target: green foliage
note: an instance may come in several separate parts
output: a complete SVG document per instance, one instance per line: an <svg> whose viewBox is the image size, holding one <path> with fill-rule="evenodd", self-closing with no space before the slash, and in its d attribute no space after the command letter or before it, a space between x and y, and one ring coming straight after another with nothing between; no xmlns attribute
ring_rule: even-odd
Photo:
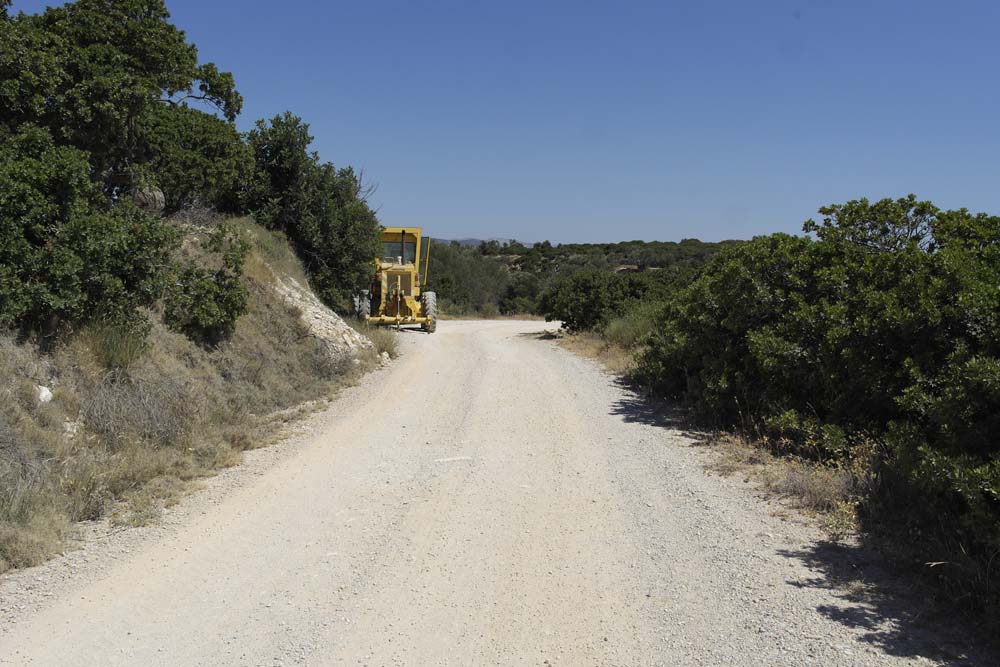
<svg viewBox="0 0 1000 667"><path fill-rule="evenodd" d="M508 272L509 278L504 285L498 300L497 306L499 311L506 314L530 314L537 313L539 308L539 299L542 289L544 278L536 274L519 271Z"/></svg>
<svg viewBox="0 0 1000 667"><path fill-rule="evenodd" d="M231 124L182 105L192 98L216 106L231 122L243 104L230 75L209 64L198 66L195 48L171 22L162 0L81 0L34 15L1 16L0 28L0 138L0 326L49 331L64 323L109 322L128 327L138 320L137 308L153 305L165 291L171 272L171 256L177 245L177 233L163 221L137 210L129 202L128 190L153 181L166 186L172 207L199 201L215 206L232 199L246 150ZM239 309L239 287L230 285L232 268L205 279L191 267L181 272L179 288L172 295L200 293L192 305L212 303L222 310L213 316L222 322ZM210 321L207 313L195 311L194 321Z"/></svg>
<svg viewBox="0 0 1000 667"><path fill-rule="evenodd" d="M366 192L359 176L350 168L336 169L331 163L320 163L317 154L307 152L312 139L307 123L287 112L266 123L260 120L247 138L255 160L254 178L248 196L248 203L258 220L273 229L284 231L291 240L309 273L312 287L327 304L342 310L348 309L351 296L366 288L370 282L372 259L380 252L379 237L381 227L375 214L365 200Z"/></svg>
<svg viewBox="0 0 1000 667"><path fill-rule="evenodd" d="M613 273L617 268L632 274L642 274L652 283L672 284L691 274L720 248L729 246L735 242L707 243L687 239L679 243L634 241L614 244L569 244L553 245L546 241L527 247L515 241L502 243L494 240L481 242L478 246L464 245L458 242L436 242L432 249L430 280L432 287L442 295L446 311L451 314L482 313L491 310L507 314L527 313L546 314L559 283L581 272Z"/></svg>
<svg viewBox="0 0 1000 667"><path fill-rule="evenodd" d="M663 305L661 299L651 298L634 302L619 316L609 321L603 331L603 337L607 342L628 350L634 350L642 348L649 337L658 327L663 318Z"/></svg>
<svg viewBox="0 0 1000 667"><path fill-rule="evenodd" d="M510 280L509 269L498 258L483 256L474 248L460 245L456 242L449 243L432 240L427 289L437 292L441 300L442 310L453 315L466 315L480 312L488 305L495 306L500 301L502 292Z"/></svg>
<svg viewBox="0 0 1000 667"><path fill-rule="evenodd" d="M652 337L639 365L642 379L650 388L685 401L697 415L723 425L752 424L807 456L838 461L850 459L855 445L872 435L889 445L879 463L882 485L871 500L870 514L926 545L928 560L956 559L965 579L996 576L992 556L1000 551L1000 450L995 435L1000 427L1000 218L963 210L943 212L913 197L871 203L863 199L821 209L822 221L804 224L816 238L771 235L722 251L696 281L665 304L663 325Z"/></svg>
<svg viewBox="0 0 1000 667"><path fill-rule="evenodd" d="M625 307L622 282L616 274L592 270L579 273L570 278L561 279L544 294L541 301L541 308L545 314L547 321L560 320L565 328L571 331L593 330L610 317L621 313Z"/></svg>
<svg viewBox="0 0 1000 667"><path fill-rule="evenodd" d="M198 64L196 48L170 20L163 0L78 0L36 15L0 13L0 176L0 325L46 330L63 322L130 321L139 306L152 306L172 280L165 311L172 327L209 343L228 336L247 299L239 278L243 261L228 253L217 268L188 264L171 272L169 259L177 240L170 227L128 205L132 193L153 185L163 190L168 212L199 205L235 213L251 209L270 227L287 233L308 270L315 289L329 304L342 306L369 281L371 259L378 251L379 223L366 202L360 177L350 169L336 169L308 151L308 125L289 114L259 125L243 140L232 123L243 105L231 75L210 64ZM187 106L190 102L213 107L224 119Z"/></svg>
<svg viewBox="0 0 1000 667"><path fill-rule="evenodd" d="M577 273L568 278L560 278L541 296L540 309L548 321L559 320L564 328L574 332L600 329L644 299L655 300L664 294L676 276L673 272L639 273L613 273L602 271L590 270Z"/></svg>
<svg viewBox="0 0 1000 667"><path fill-rule="evenodd" d="M177 105L193 99L215 106L232 121L243 105L230 74L221 72L211 63L198 66L196 46L186 42L184 33L169 22L169 15L162 0L80 0L33 15L19 14L0 23L0 91L6 103L0 108L0 124L10 129L28 122L49 129L57 144L73 146L89 153L92 171L108 193L132 186L146 154L141 121L153 105Z"/></svg>
<svg viewBox="0 0 1000 667"><path fill-rule="evenodd" d="M247 195L249 210L253 210L256 220L270 228L287 231L295 227L302 216L309 214L309 208L313 201L309 187L310 173L316 168L317 156L307 151L314 138L309 133L309 126L300 118L288 112L267 121L258 120L247 136L247 141L253 155L255 166L254 176Z"/></svg>
<svg viewBox="0 0 1000 667"><path fill-rule="evenodd" d="M239 190L253 167L249 150L232 124L213 115L184 106L155 105L146 110L141 120L150 178L165 193L167 212L198 205L228 211L239 210Z"/></svg>
<svg viewBox="0 0 1000 667"><path fill-rule="evenodd" d="M176 234L164 223L124 204L109 210L89 177L89 166L84 153L70 147L56 147L46 130L27 126L0 144L0 325L51 329L61 322L88 321L98 318L129 319L137 307L150 305L162 294L170 253L176 243Z"/></svg>
<svg viewBox="0 0 1000 667"><path fill-rule="evenodd" d="M247 311L248 294L240 279L250 245L223 224L213 230L205 245L206 251L221 256L220 265L213 271L193 263L180 267L176 281L166 296L164 320L169 327L205 344L215 344L231 335L239 317Z"/></svg>

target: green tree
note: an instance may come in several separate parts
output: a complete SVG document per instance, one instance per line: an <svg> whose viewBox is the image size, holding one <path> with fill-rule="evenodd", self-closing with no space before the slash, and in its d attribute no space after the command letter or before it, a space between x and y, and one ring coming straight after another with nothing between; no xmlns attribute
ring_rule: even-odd
<svg viewBox="0 0 1000 667"><path fill-rule="evenodd" d="M152 305L162 293L176 235L166 224L125 204L109 209L90 177L86 154L74 148L56 146L46 129L25 127L0 143L0 324L31 329L53 329L62 322L77 322L103 318L130 318L138 307Z"/></svg>
<svg viewBox="0 0 1000 667"><path fill-rule="evenodd" d="M260 120L248 135L248 143L254 155L254 179L248 194L248 205L261 222L273 228L283 230L291 239L309 274L312 287L328 305L343 310L349 309L350 296L369 286L372 261L380 252L379 237L381 227L375 214L366 202L364 186L351 168L338 169L329 163L320 163L317 155L307 150L312 140L308 125L299 118L287 112L266 122Z"/></svg>
<svg viewBox="0 0 1000 667"><path fill-rule="evenodd" d="M313 201L311 215L303 216L293 228L289 230L310 275L313 288L325 302L342 310L349 310L352 296L369 287L373 273L372 261L381 251L380 237L381 227L376 215L364 199L364 187L360 179L351 168L336 169L331 163L323 163L314 168L310 176L310 196Z"/></svg>
<svg viewBox="0 0 1000 667"><path fill-rule="evenodd" d="M311 215L310 205L314 202L310 186L310 177L315 168L319 158L307 150L314 139L309 133L309 126L300 118L288 112L268 120L258 120L247 136L247 142L253 155L254 165L253 179L247 194L247 208L253 212L257 220L271 228L288 231L297 225L302 218Z"/></svg>
<svg viewBox="0 0 1000 667"><path fill-rule="evenodd" d="M167 212L198 204L235 213L240 207L240 190L252 171L252 155L233 124L208 113L184 106L155 105L146 110L141 120L145 139L146 161L151 179L165 194Z"/></svg>
<svg viewBox="0 0 1000 667"><path fill-rule="evenodd" d="M181 105L193 99L216 107L231 121L243 106L231 74L219 71L213 63L198 65L196 47L186 42L184 33L169 22L169 15L162 0L80 0L33 15L20 14L0 21L0 89L5 103L0 108L0 122L10 130L25 122L47 128L57 144L76 147L89 153L92 173L108 193L134 184L142 175L143 138L142 117L154 105Z"/></svg>

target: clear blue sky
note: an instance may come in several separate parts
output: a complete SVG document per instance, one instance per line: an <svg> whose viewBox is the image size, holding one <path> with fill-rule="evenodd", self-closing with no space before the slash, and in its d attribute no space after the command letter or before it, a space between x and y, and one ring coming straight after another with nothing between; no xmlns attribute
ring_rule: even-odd
<svg viewBox="0 0 1000 667"><path fill-rule="evenodd" d="M175 21L199 47L201 58L233 72L247 103L238 125L245 130L257 119L290 110L309 121L322 159L359 168L379 187L373 199L384 225L420 225L437 237L515 237L525 240L590 241L746 238L774 231L796 232L820 205L860 197L902 196L912 191L942 206L1000 212L1000 1L899 1L697 2L452 2L167 0ZM15 9L37 11L45 2L14 2Z"/></svg>

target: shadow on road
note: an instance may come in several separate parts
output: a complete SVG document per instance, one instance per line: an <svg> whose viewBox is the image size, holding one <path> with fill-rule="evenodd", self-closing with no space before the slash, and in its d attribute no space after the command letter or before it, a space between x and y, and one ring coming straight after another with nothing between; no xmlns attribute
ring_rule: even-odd
<svg viewBox="0 0 1000 667"><path fill-rule="evenodd" d="M525 332L516 334L518 337L536 340L558 340L561 336L557 328L554 330L546 330L539 332L534 331L530 332Z"/></svg>
<svg viewBox="0 0 1000 667"><path fill-rule="evenodd" d="M969 626L975 620L959 617L932 601L931 596L915 578L892 572L884 559L870 547L826 542L817 542L797 550L778 550L778 555L801 562L817 573L817 577L788 581L791 586L829 590L842 603L821 605L815 610L829 619L851 628L862 630L859 641L870 645L889 655L907 658L924 658L946 666L994 666L1000 664L1000 654L983 634L977 639Z"/></svg>
<svg viewBox="0 0 1000 667"><path fill-rule="evenodd" d="M621 397L612 404L610 413L621 418L627 423L637 423L679 431L685 436L695 441L694 444L702 445L711 438L713 433L694 427L682 408L675 403L646 396L637 386L626 378L616 378L615 383L621 391Z"/></svg>
<svg viewBox="0 0 1000 667"><path fill-rule="evenodd" d="M628 423L639 423L659 427L683 430L688 425L684 422L682 410L675 405L668 402L644 397L631 383L624 379L616 379L615 383L622 391L622 397L613 403L610 411L612 415L618 416Z"/></svg>

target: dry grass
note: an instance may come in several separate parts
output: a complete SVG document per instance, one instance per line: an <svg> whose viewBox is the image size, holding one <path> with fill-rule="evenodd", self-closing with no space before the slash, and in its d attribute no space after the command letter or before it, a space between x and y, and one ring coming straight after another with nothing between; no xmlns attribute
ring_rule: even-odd
<svg viewBox="0 0 1000 667"><path fill-rule="evenodd" d="M635 356L634 352L617 344L609 342L596 333L584 333L570 334L560 331L558 335L558 342L562 347L582 356L597 360L613 373L626 374L635 369Z"/></svg>
<svg viewBox="0 0 1000 667"><path fill-rule="evenodd" d="M375 355L379 356L383 353L387 353L392 360L399 357L399 342L398 333L392 328L388 326L375 326L354 318L350 318L345 320L357 331L367 338L373 343L375 350Z"/></svg>
<svg viewBox="0 0 1000 667"><path fill-rule="evenodd" d="M858 530L857 506L856 502L860 480L854 473L846 469L774 455L762 444L729 434L715 436L707 443L715 455L707 468L724 476L743 475L746 482L754 481L769 495L788 499L797 507L817 514L829 537L836 540L854 534Z"/></svg>
<svg viewBox="0 0 1000 667"><path fill-rule="evenodd" d="M247 259L245 274L259 282L266 284L274 280L274 275L290 276L302 285L308 285L308 279L304 269L291 247L286 235L279 231L269 230L255 223L249 218L240 218L229 222L234 228L244 238L250 242L254 250Z"/></svg>
<svg viewBox="0 0 1000 667"><path fill-rule="evenodd" d="M149 347L149 328L138 324L131 325L110 322L90 325L79 334L85 341L85 345L101 365L108 368L127 368L143 356Z"/></svg>
<svg viewBox="0 0 1000 667"><path fill-rule="evenodd" d="M85 401L81 416L91 431L116 450L133 441L140 441L156 446L181 446L189 441L194 427L202 421L196 390L181 378L152 374L147 377L126 373L118 369L107 372Z"/></svg>
<svg viewBox="0 0 1000 667"><path fill-rule="evenodd" d="M393 360L399 356L398 338L398 334L389 328L385 327L373 327L369 326L364 328L363 332L373 343L378 354L387 353Z"/></svg>
<svg viewBox="0 0 1000 667"><path fill-rule="evenodd" d="M240 461L243 451L268 442L281 422L269 415L295 413L293 406L334 392L368 367L348 359L333 359L303 325L296 310L287 305L268 285L284 272L302 280L305 273L281 238L244 220L237 225L255 244L248 263L249 312L241 318L231 339L211 350L165 328L157 313L147 313L148 326L141 328L100 325L88 327L46 352L0 335L0 570L37 564L59 551L74 522L109 516L116 524L139 525L156 519L163 507L175 502L196 480ZM50 403L38 402L38 385L49 387L54 394Z"/></svg>
<svg viewBox="0 0 1000 667"><path fill-rule="evenodd" d="M173 477L155 477L147 483L122 495L121 500L109 517L112 525L137 527L151 524L160 517L163 509L177 503L183 495L190 487L190 483Z"/></svg>

